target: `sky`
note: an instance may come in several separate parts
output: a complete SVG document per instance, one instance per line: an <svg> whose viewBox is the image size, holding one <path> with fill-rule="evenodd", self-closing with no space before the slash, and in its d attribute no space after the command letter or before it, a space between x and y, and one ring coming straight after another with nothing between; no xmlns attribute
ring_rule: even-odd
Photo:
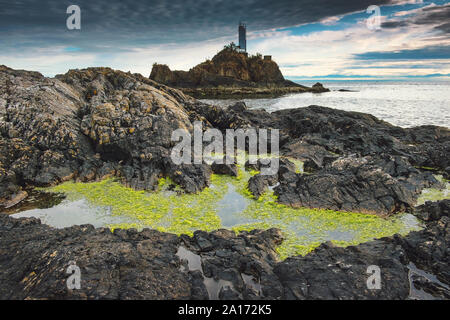
<svg viewBox="0 0 450 320"><path fill-rule="evenodd" d="M402 0L176 0L129 1L72 0L10 1L0 0L0 63L12 68L38 71L47 76L65 73L70 69L102 66L149 75L154 62L167 64L173 70L187 70L208 58L212 58L224 45L237 40L238 23L243 20L247 25L247 49L250 54L272 55L285 77L294 80L333 79L450 79L450 1ZM80 7L80 29L68 30L66 22L73 12L67 13L67 9L71 4ZM373 16L377 11L367 11L372 6L378 6L380 15L378 19Z"/></svg>

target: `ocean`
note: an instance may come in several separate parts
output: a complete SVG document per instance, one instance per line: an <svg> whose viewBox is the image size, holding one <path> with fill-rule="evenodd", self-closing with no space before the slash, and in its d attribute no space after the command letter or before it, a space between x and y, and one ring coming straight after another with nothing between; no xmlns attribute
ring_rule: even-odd
<svg viewBox="0 0 450 320"><path fill-rule="evenodd" d="M309 93L291 94L276 98L254 99L202 100L208 103L223 106L231 104L237 101L244 101L250 109L258 109L262 108L270 112L283 109L303 107L311 105L317 105L349 111L354 111L368 113L395 125L402 127L412 127L422 125L435 125L450 128L450 81L425 81L421 82L409 81L400 82L396 81L320 81L325 87L329 88L331 92L315 94ZM303 85L312 86L316 81L297 81ZM349 90L353 92L341 92L340 89Z"/></svg>

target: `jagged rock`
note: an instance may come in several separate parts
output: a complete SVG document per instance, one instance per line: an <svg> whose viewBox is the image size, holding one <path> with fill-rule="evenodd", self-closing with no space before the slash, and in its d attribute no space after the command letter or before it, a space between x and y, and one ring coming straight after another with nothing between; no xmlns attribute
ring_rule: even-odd
<svg viewBox="0 0 450 320"><path fill-rule="evenodd" d="M426 187L440 186L439 182L429 173L421 173L416 169L410 166L406 161L399 157L392 157L378 158L372 157L356 158L350 157L337 160L327 167L310 175L301 174L285 176L280 181L280 185L273 190L278 197L279 202L296 207L306 207L380 214L390 214L409 209L413 207L422 189Z"/></svg>
<svg viewBox="0 0 450 320"><path fill-rule="evenodd" d="M332 163L334 161L338 159L338 157L332 156L325 156L319 157L315 156L317 157L309 157L304 160L304 163L303 168L304 172L311 173L323 168L328 165Z"/></svg>
<svg viewBox="0 0 450 320"><path fill-rule="evenodd" d="M426 203L415 208L414 213L418 218L422 220L427 222L434 221L438 221L441 217L445 216L450 217L450 199L446 199L439 201L435 202L427 201Z"/></svg>
<svg viewBox="0 0 450 320"><path fill-rule="evenodd" d="M179 271L180 264L175 255L179 240L175 235L161 233L154 230L145 230L139 233L134 230L118 230L113 233L108 229L103 228L95 229L90 225L78 226L61 229L55 229L40 224L39 220L33 218L25 219L14 219L0 214L0 248L1 256L0 263L2 287L0 293L2 299L145 299L176 298L186 298L190 296L189 283ZM81 269L81 282L82 290L67 290L66 281L69 276L66 272L71 260Z"/></svg>
<svg viewBox="0 0 450 320"><path fill-rule="evenodd" d="M329 243L323 244L312 253L303 257L295 257L289 258L277 265L274 270L283 285L284 291L282 296L286 299L337 299L342 300L365 299L407 299L409 292L408 271L405 265L408 261L403 249L390 239L384 237L383 239L345 248L336 247ZM377 265L381 270L381 290L370 290L367 285L368 275L367 270L370 265ZM385 252L389 252L388 257Z"/></svg>
<svg viewBox="0 0 450 320"><path fill-rule="evenodd" d="M196 193L202 190L209 185L211 173L212 173L211 167L205 164L197 165L188 165L184 164L176 166L170 164L170 168L168 171L169 176L174 182L182 187L186 191L190 193Z"/></svg>
<svg viewBox="0 0 450 320"><path fill-rule="evenodd" d="M28 193L25 191L21 191L16 194L12 196L11 200L5 203L4 207L6 208L4 209L8 209L14 206L19 203L23 200L28 196Z"/></svg>
<svg viewBox="0 0 450 320"><path fill-rule="evenodd" d="M238 175L238 170L236 165L235 164L219 163L213 162L211 166L212 171L217 174L220 174L233 176L237 177Z"/></svg>
<svg viewBox="0 0 450 320"><path fill-rule="evenodd" d="M318 82L316 83L312 86L313 91L321 93L319 92L326 92L330 91L330 90L323 87L323 84L322 84Z"/></svg>
<svg viewBox="0 0 450 320"><path fill-rule="evenodd" d="M253 195L257 199L266 192L269 186L273 186L277 185L278 181L286 175L295 174L296 170L296 165L287 159L283 158L278 159L279 163L279 168L277 174L269 175L263 175L259 173L251 177L248 182L248 189ZM257 159L256 164L251 164L247 161L244 167L256 170L261 170L261 168L267 164L262 163L261 159Z"/></svg>
<svg viewBox="0 0 450 320"><path fill-rule="evenodd" d="M412 232L407 236L398 240L416 266L435 275L437 279L448 286L450 286L450 250L450 219L449 215L450 209L450 202L448 199L432 203L429 202L417 208L415 214L420 218L424 218L426 223L425 229L421 231Z"/></svg>
<svg viewBox="0 0 450 320"><path fill-rule="evenodd" d="M228 107L228 109L233 111L237 113L241 113L247 110L249 110L244 102L236 102L236 103Z"/></svg>
<svg viewBox="0 0 450 320"><path fill-rule="evenodd" d="M257 200L262 194L266 192L268 187L270 186L274 186L278 181L278 176L276 175L266 175L256 174L249 179L248 184L248 189L253 195Z"/></svg>
<svg viewBox="0 0 450 320"><path fill-rule="evenodd" d="M0 290L0 298L7 299L209 299L206 284L216 284L214 294L221 298L228 298L239 293L240 298L246 298L242 293L247 286L242 279L241 272L258 275L264 292L275 292L275 287L281 294L281 288L271 271L271 264L277 261L275 250L275 246L280 244L282 237L278 230L244 232L238 235L228 230L219 230L211 233L196 232L192 238L145 229L139 233L134 229L117 229L112 233L109 229L103 228L96 229L89 225L77 226L61 229L56 229L40 224L40 220L33 218L16 219L0 214L0 279L2 283ZM180 246L185 246L195 252L200 249L206 240L210 251L200 251L203 269L182 271L183 262L177 254ZM65 272L72 260L81 270L81 290L69 290L65 284L69 275ZM226 290L218 283L219 279L225 280L234 287ZM210 278L209 282L205 282L205 277Z"/></svg>
<svg viewBox="0 0 450 320"><path fill-rule="evenodd" d="M412 284L415 290L419 290L426 293L431 295L425 298L428 299L433 300L438 298L447 300L450 299L450 289L439 284L440 283L433 282L429 279L423 276L416 274L411 274L411 280Z"/></svg>
<svg viewBox="0 0 450 320"><path fill-rule="evenodd" d="M180 128L192 131L192 126L186 106L193 101L178 91L158 84L141 76L105 68L93 68L82 70L72 70L53 79L43 77L38 73L14 70L3 66L0 70L0 96L4 98L1 109L0 132L0 202L6 202L23 188L52 185L72 179L83 181L97 180L120 175L126 184L138 189L153 190L161 176L170 176L189 192L197 192L209 184L210 168L205 165L198 166L190 165L176 166L171 163L170 151L174 144L171 140L171 132Z"/></svg>
<svg viewBox="0 0 450 320"><path fill-rule="evenodd" d="M225 86L227 85L254 86L258 83L282 83L285 81L277 65L274 61L265 60L257 56L249 57L245 54L234 50L230 48L225 48L210 59L196 66L187 72L181 71L172 71L165 65L154 64L152 70L150 77L152 80L176 87L184 87L189 88L201 86L205 87L210 86L215 87L219 85Z"/></svg>

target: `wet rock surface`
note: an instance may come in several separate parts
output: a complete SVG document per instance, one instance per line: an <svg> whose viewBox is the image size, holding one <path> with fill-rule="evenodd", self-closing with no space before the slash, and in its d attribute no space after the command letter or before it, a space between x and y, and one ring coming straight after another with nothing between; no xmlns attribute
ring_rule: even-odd
<svg viewBox="0 0 450 320"><path fill-rule="evenodd" d="M275 247L282 239L278 230L244 232L237 236L232 231L220 230L210 233L196 232L193 238L165 233L147 229L139 232L133 229L124 230L118 229L113 232L105 228L96 229L89 225L77 226L61 229L56 229L40 224L39 219L29 218L15 219L2 214L0 220L0 277L2 284L0 295L2 299L205 299L212 297L229 297L231 293L241 298L249 298L257 296L250 281L244 282L241 273L252 275L262 275L259 281L267 292L281 292L281 287L271 271L271 264L276 261ZM67 290L66 281L70 275L66 271L73 260L81 270L81 290ZM181 246L201 255L201 265L190 269L186 262L177 255ZM222 283L228 283L230 288L223 287Z"/></svg>
<svg viewBox="0 0 450 320"><path fill-rule="evenodd" d="M420 172L409 164L406 160L400 157L382 156L375 157L368 156L360 158L349 157L339 159L310 175L295 174L285 175L280 179L280 186L275 188L275 193L278 197L279 202L296 207L304 207L321 208L345 211L356 211L384 215L408 210L413 207L423 188L428 187L443 187L430 172Z"/></svg>
<svg viewBox="0 0 450 320"><path fill-rule="evenodd" d="M35 218L13 219L1 214L0 249L1 281L3 285L0 291L1 299L173 299L181 299L190 297L189 282L179 271L180 264L175 255L179 241L175 235L160 233L154 230L145 230L139 233L134 230L118 230L113 233L107 228L94 229L91 225L78 226L62 229L54 229L42 224ZM65 272L73 260L81 270L81 290L67 290L66 280L70 275Z"/></svg>
<svg viewBox="0 0 450 320"><path fill-rule="evenodd" d="M251 177L248 182L248 189L253 195L257 199L266 192L268 188L279 185L279 181L285 179L289 176L295 175L296 169L297 169L294 163L284 158L278 158L278 170L276 174L265 174L259 173ZM270 161L273 159L258 159L254 165L246 161L245 167L252 170L261 171L261 168L267 166L267 163L261 163L264 161Z"/></svg>
<svg viewBox="0 0 450 320"><path fill-rule="evenodd" d="M103 68L70 71L53 79L46 78L38 73L14 70L1 66L0 74L0 203L10 204L21 200L27 188L52 185L73 179L86 182L114 176L120 177L125 184L137 189L153 190L161 176L169 176L189 192L197 192L208 185L211 171L207 165L174 165L170 158L170 151L174 144L171 140L171 132L180 128L192 131L192 124L184 107L193 98L186 97L179 91L158 84L141 76Z"/></svg>
<svg viewBox="0 0 450 320"><path fill-rule="evenodd" d="M125 73L106 68L94 68L70 71L51 79L34 72L15 70L2 66L0 72L0 205L15 205L24 199L31 188L38 186L49 186L73 179L84 182L119 176L123 183L135 189L155 190L159 178L168 176L188 192L197 192L208 186L212 172L236 175L235 168L220 165L192 164L175 165L170 158L171 149L176 143L171 140L172 131L183 128L192 133L194 121L201 121L204 128L216 128L222 131L239 128L280 129L280 154L304 161L308 175L289 173L278 174L276 192L280 202L289 205L390 214L411 208L423 188L438 185L428 172L439 172L446 176L449 167L450 133L447 128L428 126L405 129L393 126L370 115L315 106L267 113L263 110L250 110L241 102L226 108L207 105L184 95L181 91L161 85L138 74ZM255 177L249 187L258 196L274 183Z"/></svg>
<svg viewBox="0 0 450 320"><path fill-rule="evenodd" d="M450 286L450 219L450 199L434 202L428 202L416 208L415 213L418 219L425 218L426 224L425 230L418 232L413 232L401 240L401 244L416 266L435 275L437 279L448 286Z"/></svg>
<svg viewBox="0 0 450 320"><path fill-rule="evenodd" d="M429 203L417 209L419 218L429 207L434 213L434 220L426 222L424 230L411 233L404 237L394 236L344 248L326 242L304 257L298 256L279 261L275 249L284 239L278 228L265 231L255 230L238 234L228 230L219 230L212 232L196 231L193 237L174 235L146 229L140 232L133 229L112 231L104 228L96 229L89 225L58 229L40 224L39 219L29 218L16 219L0 214L0 279L2 283L0 294L1 299L223 299L406 299L415 297L412 290L424 290L432 299L447 299L449 295L450 275L448 250L450 241L449 200L433 203ZM65 272L72 261L81 269L81 289L67 289L66 282L70 275ZM368 288L367 283L370 275L369 266L379 266L381 276L380 289ZM434 276L424 277L417 267ZM411 270L411 264L418 266Z"/></svg>
<svg viewBox="0 0 450 320"><path fill-rule="evenodd" d="M304 257L297 257L289 258L275 267L275 272L285 288L284 295L286 299L389 299L406 299L409 293L408 272L404 264L407 258L402 248L391 239L382 239L359 245L354 247L340 248L328 243L322 245L312 253ZM367 270L370 265L377 265L381 271L381 286L380 290L368 288L367 283L369 276ZM389 256L385 255L389 251Z"/></svg>
<svg viewBox="0 0 450 320"><path fill-rule="evenodd" d="M226 110L215 107L198 106L197 110L214 126L222 130L231 127L275 128L280 130L280 154L304 161L306 174L296 174L292 172L279 177L280 185L274 188L279 202L296 207L302 206L337 210L365 212L386 215L404 211L414 206L418 196L424 188L443 188L430 173L446 173L450 151L450 132L448 128L429 126L405 129L391 125L368 114L349 112L316 106L278 111L269 114L263 110L249 110L241 106L232 105ZM266 187L262 178L254 178L248 187L257 197Z"/></svg>

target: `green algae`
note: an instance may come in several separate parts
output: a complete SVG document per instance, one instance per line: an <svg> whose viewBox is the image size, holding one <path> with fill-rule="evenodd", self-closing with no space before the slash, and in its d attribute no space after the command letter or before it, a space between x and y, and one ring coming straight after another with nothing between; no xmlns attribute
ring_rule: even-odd
<svg viewBox="0 0 450 320"><path fill-rule="evenodd" d="M427 171L434 171L432 172L440 171L438 170L440 169L431 167L423 166L416 166L417 169L419 169Z"/></svg>
<svg viewBox="0 0 450 320"><path fill-rule="evenodd" d="M423 204L427 201L436 201L445 199L449 199L450 189L450 183L449 181L444 179L442 175L435 175L436 179L441 182L444 186L445 187L441 189L433 188L427 188L423 190L417 201L417 205L419 205Z"/></svg>
<svg viewBox="0 0 450 320"><path fill-rule="evenodd" d="M145 227L153 228L162 231L179 234L184 233L191 234L196 230L203 230L210 231L220 228L220 221L215 212L215 205L216 199L221 197L226 191L226 186L218 185L212 188L207 188L198 196L194 194L181 194L168 190L169 186L174 184L168 179L163 179L159 182L158 191L154 192L138 191L124 186L119 182L112 179L107 179L100 182L86 183L79 183L69 182L47 189L51 192L65 193L69 200L76 200L80 198L84 198L94 205L110 208L112 215L125 215L135 222L109 225L112 229L119 228L134 228L141 229Z"/></svg>
<svg viewBox="0 0 450 320"><path fill-rule="evenodd" d="M248 230L259 228L266 229L270 227L276 227L282 230L286 239L277 249L282 259L297 254L305 255L322 243L329 240L340 246L354 245L374 239L395 234L404 234L420 228L419 224L414 222L405 225L403 218L404 214L385 219L374 215L318 209L300 208L296 209L277 203L274 194L269 191L257 200L251 203L241 214L261 221L257 223L234 227L234 231Z"/></svg>
<svg viewBox="0 0 450 320"><path fill-rule="evenodd" d="M89 183L80 183L68 182L46 189L46 191L64 193L69 199L76 200L83 197L94 206L107 207L113 216L124 216L130 219L130 223L112 224L108 226L112 229L119 228L135 228L140 229L147 227L170 233L192 235L195 230L211 231L223 227L219 213L221 200L227 195L234 201L245 201L244 209L236 214L237 218L234 225L228 227L236 232L245 230L277 228L282 230L285 240L277 249L281 259L294 255L305 255L325 241L333 241L336 245L347 246L398 233L405 234L420 227L416 220L405 222L405 214L389 218L383 218L373 215L317 209L302 208L296 209L278 203L271 189L256 200L247 188L248 179L258 171L246 171L238 165L239 176L235 177L213 174L211 178L211 186L196 194L181 193L179 187L173 188L175 184L168 178L161 179L156 192L137 191L127 187L112 179ZM302 168L298 163L298 171Z"/></svg>

